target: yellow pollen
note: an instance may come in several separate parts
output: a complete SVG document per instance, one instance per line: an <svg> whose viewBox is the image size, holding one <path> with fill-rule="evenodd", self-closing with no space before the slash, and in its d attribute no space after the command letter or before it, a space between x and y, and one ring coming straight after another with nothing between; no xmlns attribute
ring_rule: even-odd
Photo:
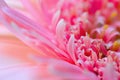
<svg viewBox="0 0 120 80"><path fill-rule="evenodd" d="M105 24L103 27L103 31L102 31L100 36L99 37L99 38L103 38L105 31L109 26L110 25Z"/></svg>
<svg viewBox="0 0 120 80"><path fill-rule="evenodd" d="M108 26L106 23L103 27L104 31L105 30L109 27Z"/></svg>
<svg viewBox="0 0 120 80"><path fill-rule="evenodd" d="M120 42L119 41L115 41L113 44L112 50L118 50L120 46Z"/></svg>
<svg viewBox="0 0 120 80"><path fill-rule="evenodd" d="M117 12L114 11L114 13L113 11L110 17L112 19L116 17L117 16Z"/></svg>

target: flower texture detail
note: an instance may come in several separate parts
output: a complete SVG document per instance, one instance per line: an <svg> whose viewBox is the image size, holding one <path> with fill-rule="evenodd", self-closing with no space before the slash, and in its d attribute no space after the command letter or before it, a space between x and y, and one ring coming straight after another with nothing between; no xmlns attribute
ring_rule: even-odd
<svg viewBox="0 0 120 80"><path fill-rule="evenodd" d="M2 23L18 38L30 47L37 51L37 52L41 54L27 54L32 60L36 62L36 67L32 66L31 68L30 66L31 72L34 68L34 72L38 73L40 74L35 77L38 77L42 79L38 79L34 78L34 79L39 80L47 80L84 80L120 80L120 13L120 1L118 0L17 0L19 1L17 2L21 4L19 8L9 4L9 1L5 0L0 0L0 18ZM41 69L38 72L37 69ZM42 71L43 73L40 72Z"/></svg>

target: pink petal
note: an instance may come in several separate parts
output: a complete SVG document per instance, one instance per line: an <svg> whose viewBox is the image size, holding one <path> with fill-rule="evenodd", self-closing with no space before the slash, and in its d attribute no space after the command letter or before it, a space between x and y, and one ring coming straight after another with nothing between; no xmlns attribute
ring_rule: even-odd
<svg viewBox="0 0 120 80"><path fill-rule="evenodd" d="M112 63L107 63L107 64L104 70L103 75L103 80L118 80L116 74L115 69Z"/></svg>
<svg viewBox="0 0 120 80"><path fill-rule="evenodd" d="M75 62L76 62L75 49L75 45L74 40L75 42L74 35L71 35L71 36L67 44L67 50L70 56L73 60Z"/></svg>

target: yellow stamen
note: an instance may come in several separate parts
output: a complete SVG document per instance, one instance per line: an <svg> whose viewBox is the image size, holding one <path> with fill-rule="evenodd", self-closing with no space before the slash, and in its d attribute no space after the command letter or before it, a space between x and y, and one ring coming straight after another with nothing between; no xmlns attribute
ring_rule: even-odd
<svg viewBox="0 0 120 80"><path fill-rule="evenodd" d="M110 26L106 24L103 26L103 30L100 35L99 38L103 38L105 31L105 30Z"/></svg>
<svg viewBox="0 0 120 80"><path fill-rule="evenodd" d="M108 26L106 23L103 27L104 31L105 30L109 27Z"/></svg>
<svg viewBox="0 0 120 80"><path fill-rule="evenodd" d="M120 41L115 41L113 44L112 50L118 50L120 46Z"/></svg>
<svg viewBox="0 0 120 80"><path fill-rule="evenodd" d="M117 12L114 11L114 13L113 11L110 17L112 19L116 17L117 16Z"/></svg>

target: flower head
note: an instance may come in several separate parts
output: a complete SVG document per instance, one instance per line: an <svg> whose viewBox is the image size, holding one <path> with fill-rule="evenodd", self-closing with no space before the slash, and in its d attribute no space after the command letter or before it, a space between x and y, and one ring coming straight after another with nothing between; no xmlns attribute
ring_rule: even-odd
<svg viewBox="0 0 120 80"><path fill-rule="evenodd" d="M118 0L64 0L28 0L18 0L21 4L19 8L11 6L12 5L7 4L4 0L0 0L0 17L2 21L8 29L12 32L21 40L26 44L39 52L40 53L45 55L41 57L35 55L35 54L29 55L31 56L30 58L39 63L35 64L41 69L44 67L45 70L41 70L45 73L38 72L41 78L45 78L63 80L61 79L80 80L119 80L120 78L120 55L119 57L120 51L120 14L119 16L120 8L120 1Z"/></svg>

